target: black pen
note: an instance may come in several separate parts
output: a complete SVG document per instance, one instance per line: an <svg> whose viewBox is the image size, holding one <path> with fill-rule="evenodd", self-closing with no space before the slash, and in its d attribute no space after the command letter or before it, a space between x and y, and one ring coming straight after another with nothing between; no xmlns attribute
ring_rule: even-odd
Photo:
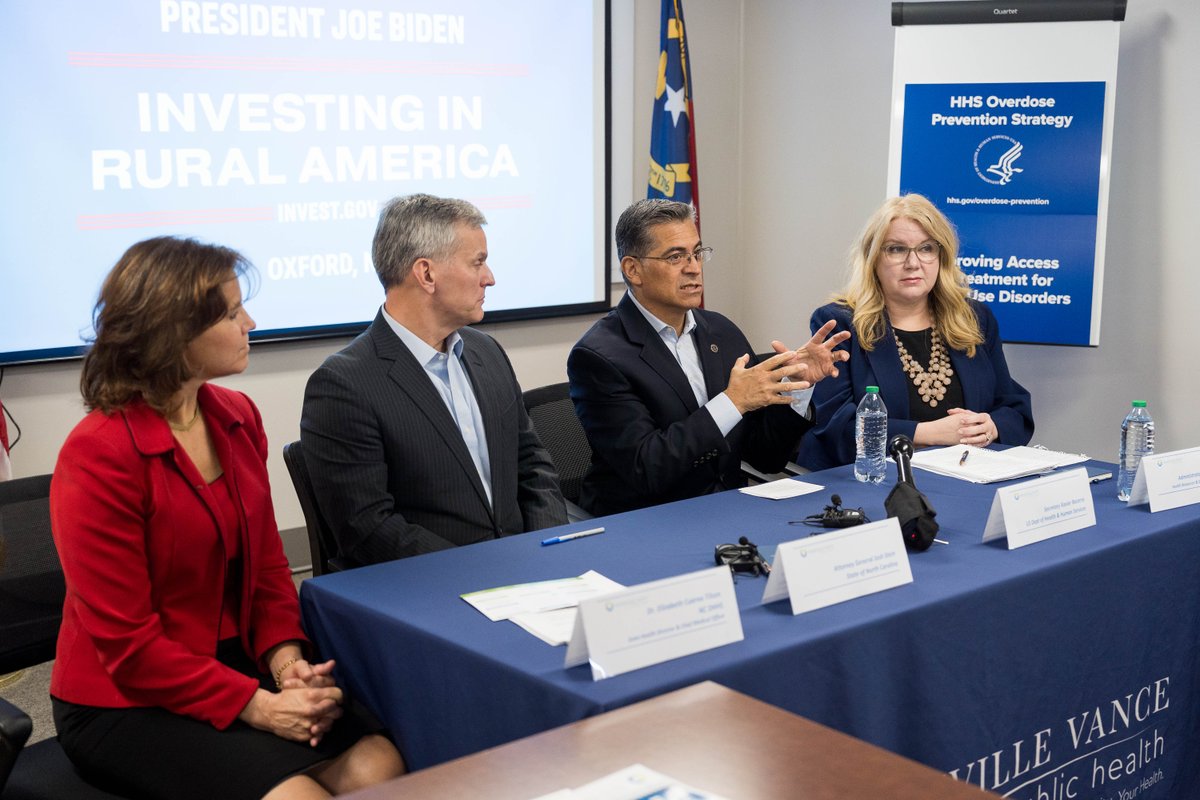
<svg viewBox="0 0 1200 800"><path fill-rule="evenodd" d="M969 450L964 450L960 458L959 465L960 466L964 465L969 455Z"/></svg>

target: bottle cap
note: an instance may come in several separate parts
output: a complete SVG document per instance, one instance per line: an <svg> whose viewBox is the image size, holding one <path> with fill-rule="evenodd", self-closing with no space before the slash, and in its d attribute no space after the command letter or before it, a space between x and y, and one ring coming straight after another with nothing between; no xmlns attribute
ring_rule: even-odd
<svg viewBox="0 0 1200 800"><path fill-rule="evenodd" d="M879 388L876 386L865 386L865 392L869 394L875 393L879 393ZM1143 404L1144 406L1144 401Z"/></svg>
<svg viewBox="0 0 1200 800"><path fill-rule="evenodd" d="M1132 403L1132 407L1137 408L1145 408L1147 404L1145 400L1133 400ZM871 389L868 387L868 391Z"/></svg>

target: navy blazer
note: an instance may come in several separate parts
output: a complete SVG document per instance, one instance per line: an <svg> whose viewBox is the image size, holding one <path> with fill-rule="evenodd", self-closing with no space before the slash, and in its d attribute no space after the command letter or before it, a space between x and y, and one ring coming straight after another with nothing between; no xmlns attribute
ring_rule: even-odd
<svg viewBox="0 0 1200 800"><path fill-rule="evenodd" d="M813 401L816 406L817 425L802 443L797 461L803 466L815 470L853 463L855 456L854 428L857 405L869 384L878 386L888 412L888 438L902 434L912 439L917 423L910 418L909 377L903 371L891 327L870 352L863 349L851 321L851 309L840 304L829 304L815 310L809 324L814 331L830 319L836 320L838 330L850 330L851 338L839 346L850 351L850 360L841 365L838 377L824 379L816 385ZM965 352L948 348L952 366L962 386L965 407L972 411L989 413L998 430L998 442L1023 446L1030 441L1034 429L1030 393L1011 377L1003 353L997 321L987 305L971 301L985 341L976 347L975 357L968 357Z"/></svg>
<svg viewBox="0 0 1200 800"><path fill-rule="evenodd" d="M580 505L594 514L610 514L746 485L739 464L743 459L767 472L781 470L810 423L787 406L774 406L750 412L724 437L708 412L699 407L686 376L670 351L627 295L613 311L593 325L572 349L567 363L571 397L592 449L592 462L582 484ZM694 337L709 398L723 392L736 359L753 351L741 331L722 314L696 309Z"/></svg>
<svg viewBox="0 0 1200 800"><path fill-rule="evenodd" d="M480 408L490 457L492 496L491 505L460 430L424 369L379 313L369 328L340 352L329 357L307 382L301 421L301 438L319 509L335 533L341 557L359 564L374 563L567 523L566 509L552 460L541 444L523 404L522 393L505 352L490 336L468 328L461 329L463 362Z"/></svg>

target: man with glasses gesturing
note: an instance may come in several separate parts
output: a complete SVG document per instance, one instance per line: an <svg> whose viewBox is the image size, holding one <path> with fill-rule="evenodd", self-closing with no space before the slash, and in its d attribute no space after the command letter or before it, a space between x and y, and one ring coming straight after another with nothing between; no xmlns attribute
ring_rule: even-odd
<svg viewBox="0 0 1200 800"><path fill-rule="evenodd" d="M725 316L700 308L703 292L703 266L711 257L713 248L702 246L691 206L666 200L641 200L623 211L614 233L627 293L615 309L594 325L574 346L567 361L572 399L592 449L592 463L583 482L580 504L594 514L609 514L743 486L742 459L763 471L779 471L812 424L809 403L812 383L839 373L836 364L848 355L835 347L850 336L846 332L830 335L835 324L824 325L801 349L791 350L778 341L771 343L777 355L757 363L745 335Z"/></svg>

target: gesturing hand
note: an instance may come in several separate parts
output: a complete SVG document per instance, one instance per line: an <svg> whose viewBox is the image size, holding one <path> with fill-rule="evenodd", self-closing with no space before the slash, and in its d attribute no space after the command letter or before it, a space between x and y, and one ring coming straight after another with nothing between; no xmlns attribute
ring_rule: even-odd
<svg viewBox="0 0 1200 800"><path fill-rule="evenodd" d="M795 352L786 350L750 368L746 367L750 356L746 354L737 359L731 371L729 382L725 392L740 413L744 414L769 405L790 403L791 399L790 393L797 389L808 388L809 382L795 380L804 370L804 365L790 363L797 357ZM784 377L791 379L789 383L781 382Z"/></svg>
<svg viewBox="0 0 1200 800"><path fill-rule="evenodd" d="M849 351L834 349L840 344L850 338L850 334L847 330L830 335L836 325L836 320L828 320L812 337L804 346L795 351L795 356L787 363L802 366L801 377L811 385L826 377L836 377L839 373L836 365L849 359ZM772 341L772 347L778 355L789 351L781 341Z"/></svg>

